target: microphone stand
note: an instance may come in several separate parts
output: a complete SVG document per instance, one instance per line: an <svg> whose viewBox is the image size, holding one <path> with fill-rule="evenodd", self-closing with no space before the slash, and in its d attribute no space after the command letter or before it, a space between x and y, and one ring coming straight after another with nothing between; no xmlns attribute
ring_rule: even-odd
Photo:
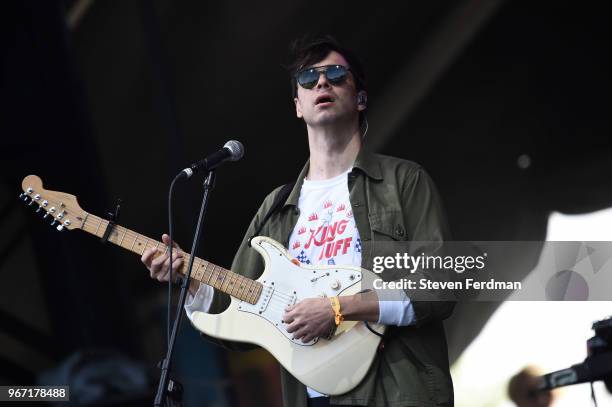
<svg viewBox="0 0 612 407"><path fill-rule="evenodd" d="M188 270L182 282L179 300L168 346L166 356L161 363L161 374L154 402L154 407L160 407L165 397L168 406L181 405L182 386L176 382L169 379L169 373L172 355L178 331L182 317L182 313L185 302L191 274L194 261L196 248L198 247L201 234L201 228L208 204L209 192L214 188L215 180L215 172L212 170L208 172L203 184L204 190L202 203L197 223L188 266Z"/></svg>

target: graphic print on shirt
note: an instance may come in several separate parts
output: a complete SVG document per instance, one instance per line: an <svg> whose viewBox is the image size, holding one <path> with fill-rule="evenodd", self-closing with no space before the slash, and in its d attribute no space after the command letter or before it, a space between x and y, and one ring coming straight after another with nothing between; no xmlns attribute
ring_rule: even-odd
<svg viewBox="0 0 612 407"><path fill-rule="evenodd" d="M302 263L309 264L324 264L333 265L337 264L361 266L361 244L351 208L347 180L347 173L329 180L319 181L305 181L300 194L299 205L301 215L292 233L289 243L289 252Z"/></svg>

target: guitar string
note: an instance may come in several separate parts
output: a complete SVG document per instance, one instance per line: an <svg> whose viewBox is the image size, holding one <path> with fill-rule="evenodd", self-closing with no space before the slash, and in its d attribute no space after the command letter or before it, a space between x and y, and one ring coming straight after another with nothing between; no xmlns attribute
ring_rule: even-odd
<svg viewBox="0 0 612 407"><path fill-rule="evenodd" d="M295 295L290 295L292 294L285 293L275 288L273 292L273 293L278 294L279 294L285 298L285 299L290 300L290 299L294 298ZM264 288L269 288L274 286L268 285L263 285Z"/></svg>
<svg viewBox="0 0 612 407"><path fill-rule="evenodd" d="M274 295L276 295L280 297L280 299L287 301L293 300L294 296L289 295L279 291L274 291L273 296L270 298L274 298Z"/></svg>
<svg viewBox="0 0 612 407"><path fill-rule="evenodd" d="M275 328L276 327L280 330L285 332L290 335L292 334L287 331L288 324L283 323L279 325L275 324ZM282 308L278 308L277 306L275 307L271 307L269 308L273 311L278 312L280 311L284 313L286 311ZM296 339L291 339L294 340Z"/></svg>
<svg viewBox="0 0 612 407"><path fill-rule="evenodd" d="M268 308L276 313L284 314L286 312L284 304L278 305L280 304L274 304L270 303L268 306Z"/></svg>
<svg viewBox="0 0 612 407"><path fill-rule="evenodd" d="M143 252L149 247L149 244L155 243L156 246L160 245L163 247L169 248L164 243L147 237L122 226L120 226L123 230L123 235L120 240L122 244L126 237L133 238L136 242L140 236L145 242L145 246ZM220 268L223 273L233 273L229 275L238 278L245 278L250 282L257 283L259 282L240 275L224 268L202 259L199 260L213 265L213 269L210 273L214 273L214 267ZM96 217L88 220L92 227L98 227L103 224L108 222L103 219L97 220ZM184 260L186 263L191 255L183 250L179 250L179 253L183 254L185 258ZM291 294L286 294L276 290L274 291L288 299L292 298ZM120 234L117 230L117 238L119 238ZM206 284L202 280L198 280L204 284ZM201 262L199 267L203 266ZM225 278L231 278L230 276ZM264 287L268 287L265 284Z"/></svg>
<svg viewBox="0 0 612 407"><path fill-rule="evenodd" d="M156 244L150 248L154 248L159 249L160 244L167 251L169 247L163 243L140 234L122 226L118 226L123 230L123 235L120 240L116 243L122 247L123 242L126 237L134 239L130 251L133 251L133 245L140 237L144 242L143 253L151 244ZM220 269L221 272L225 272L226 276L223 280L234 277L238 282L240 278L246 278L249 283L259 283L256 281L245 277L224 268L202 259L199 259L198 269L204 265L206 274L208 266L212 264L213 268L208 277L209 282L215 270L215 267ZM282 292L275 289L270 299L270 304L278 311L284 311L287 305L287 301L293 301L294 296ZM93 234L95 235L101 225L105 223L108 225L109 222L92 214L91 218L86 217L81 226L85 231L87 221L91 226L96 228ZM177 250L178 253L183 254L185 262L189 261L190 254L178 249ZM208 284L203 282L204 276L199 281L215 288L212 284ZM120 236L118 229L116 235L118 240ZM263 287L271 287L266 285L262 284ZM221 286L224 284L222 281ZM227 289L231 292L231 289Z"/></svg>
<svg viewBox="0 0 612 407"><path fill-rule="evenodd" d="M277 291L275 291L270 298L269 304L274 306L276 310L280 310L284 311L284 310L288 305L287 300L293 301L294 297L294 295L287 299L287 296L280 292L278 292L278 294L284 295L285 298L278 298L274 295L277 294ZM277 308L280 307L282 308Z"/></svg>
<svg viewBox="0 0 612 407"><path fill-rule="evenodd" d="M282 305L286 306L290 305L290 302L287 302L287 300L280 298L272 296L270 299L270 303L273 303L273 300L275 305L280 304L284 304Z"/></svg>
<svg viewBox="0 0 612 407"><path fill-rule="evenodd" d="M271 310L277 313L282 312L283 314L286 312L284 308L284 307L279 308L279 306L270 304L269 307ZM287 326L290 324L288 324L282 323L281 325L277 325L275 324L276 327L282 331L286 332L288 333L287 334L291 335L291 333L287 332Z"/></svg>
<svg viewBox="0 0 612 407"><path fill-rule="evenodd" d="M302 344L308 344L315 343L312 341L315 341L321 337L317 337L307 342L301 341L303 340L293 338L292 334L294 333L288 333L287 328L288 324L283 323L278 325L276 324L275 323L275 327L281 331L288 339L294 342ZM271 322L273 321L267 320Z"/></svg>
<svg viewBox="0 0 612 407"><path fill-rule="evenodd" d="M123 229L123 235L120 240L122 244L121 247L124 247L123 242L125 241L125 237L134 238L134 241L137 241L140 236L141 240L145 241L145 249L150 248L161 245L158 250L162 247L166 248L166 252L168 248L164 243L147 237L122 226L118 226ZM219 268L223 271L232 273L240 277L246 278L246 277L238 275L222 267L202 259L198 259L201 261ZM109 222L102 219L98 221L94 218L87 221L92 224L95 220L97 222L91 226L97 227L103 224ZM177 250L179 254L183 254L186 262L191 255L183 250ZM117 239L121 236L119 232L117 232ZM155 246L151 246L149 245L155 242ZM112 237L112 233L109 238L110 239ZM133 252L135 250L129 249Z"/></svg>
<svg viewBox="0 0 612 407"><path fill-rule="evenodd" d="M169 247L163 243L147 237L124 227L121 226L123 234L120 239L120 231L117 231L117 238L122 240L117 241L123 243L126 237L134 239L134 242L140 238L144 241L145 245L143 252L150 246L148 245L155 243L155 246L158 250L160 243L166 252ZM271 305L277 310L283 311L288 304L287 301L292 301L295 297L275 289L270 299ZM237 278L246 278L214 264L201 259L199 260L208 263L204 266L206 274L208 265L212 264L214 269L209 272L209 281L213 274L215 267L220 268L221 272L232 273L225 278L231 278L233 274ZM90 225L98 230L101 225L109 222L97 217L93 217L87 220ZM183 254L185 258L184 261L189 261L190 254L178 249L177 252ZM248 279L249 282L257 283L255 280ZM272 286L262 284L263 287L268 288ZM85 221L82 228L86 228ZM198 266L199 267L203 266L201 262ZM197 280L204 284L206 284L201 280Z"/></svg>
<svg viewBox="0 0 612 407"><path fill-rule="evenodd" d="M282 307L283 312L287 305L294 305L292 304L288 304L286 301L286 300L279 298L275 298L274 295L273 295L270 300L270 304L275 306L278 307L278 306ZM272 302L273 300L277 302L274 303ZM293 299L294 298L290 299L293 300Z"/></svg>
<svg viewBox="0 0 612 407"><path fill-rule="evenodd" d="M120 239L122 244L126 237L133 238L136 242L140 236L145 242L145 246L143 252L149 247L149 244L155 243L155 245L150 248L156 247L160 245L168 250L168 246L163 243L147 237L122 226L118 226L123 229L123 235ZM213 266L213 270L210 271L210 277L215 272L214 267L221 268L221 272L225 272L228 276L224 280L233 276L237 279L241 278L246 279L251 283L259 283L256 281L240 275L224 268L202 259L199 260ZM93 217L92 219L88 219L88 223L97 228L101 225L109 222L98 217ZM275 289L274 292L288 300L292 300L293 296L282 292ZM188 262L191 255L181 250L177 251L185 256L184 261ZM260 283L265 288L271 286ZM117 230L117 238L119 239L120 234ZM203 282L202 280L197 280L204 284L211 285ZM209 266L205 265L205 270ZM198 267L202 266L201 262ZM84 224L82 228L86 228Z"/></svg>

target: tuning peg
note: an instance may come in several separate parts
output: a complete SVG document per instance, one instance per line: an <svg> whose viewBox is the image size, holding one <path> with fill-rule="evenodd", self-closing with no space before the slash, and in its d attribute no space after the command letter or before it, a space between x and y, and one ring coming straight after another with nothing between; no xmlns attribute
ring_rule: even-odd
<svg viewBox="0 0 612 407"><path fill-rule="evenodd" d="M21 198L22 200L22 201L26 202L26 204L29 198L27 195L25 195Z"/></svg>
<svg viewBox="0 0 612 407"><path fill-rule="evenodd" d="M34 200L31 200L28 205L28 206L32 206L34 204Z"/></svg>
<svg viewBox="0 0 612 407"><path fill-rule="evenodd" d="M27 195L25 193L21 193L19 196L20 201L22 198L23 200L24 195L25 196Z"/></svg>
<svg viewBox="0 0 612 407"><path fill-rule="evenodd" d="M42 211L42 207L39 206L36 210L35 213L40 213Z"/></svg>
<svg viewBox="0 0 612 407"><path fill-rule="evenodd" d="M60 225L57 226L56 229L61 232L62 230L63 232L64 226L60 224Z"/></svg>
<svg viewBox="0 0 612 407"><path fill-rule="evenodd" d="M56 222L57 223L56 219L53 219L53 220L50 225L53 226L55 226Z"/></svg>
<svg viewBox="0 0 612 407"><path fill-rule="evenodd" d="M43 219L46 219L49 215L48 211L47 213L46 211L44 215L43 214Z"/></svg>

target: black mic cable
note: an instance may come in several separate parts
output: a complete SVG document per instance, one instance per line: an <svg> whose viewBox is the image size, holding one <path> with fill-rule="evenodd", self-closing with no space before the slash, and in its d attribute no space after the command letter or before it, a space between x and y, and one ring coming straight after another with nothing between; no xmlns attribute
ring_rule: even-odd
<svg viewBox="0 0 612 407"><path fill-rule="evenodd" d="M172 201L174 186L177 180L183 177L182 173L181 171L172 181L169 189L168 198L168 220L169 248L169 270L168 289L167 312L167 345L169 347L171 331L171 316L172 308L171 310L172 296L173 272L172 268L173 258L173 251L174 239L172 209Z"/></svg>

